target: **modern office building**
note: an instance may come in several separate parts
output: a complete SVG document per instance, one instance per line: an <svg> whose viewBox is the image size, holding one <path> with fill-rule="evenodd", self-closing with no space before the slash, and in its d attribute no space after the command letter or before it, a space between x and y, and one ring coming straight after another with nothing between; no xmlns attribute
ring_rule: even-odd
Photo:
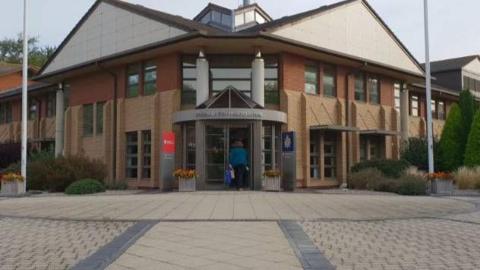
<svg viewBox="0 0 480 270"><path fill-rule="evenodd" d="M242 140L249 153L250 188L261 189L261 177L266 170L277 169L285 173L293 171L296 187L332 187L345 184L350 166L362 160L399 158L402 142L413 136L424 136L424 72L422 67L365 0L349 0L279 19L273 19L258 5L245 0L242 6L232 9L210 4L192 20L116 0L98 0L74 28L35 78L47 92L31 90L30 112L37 111L31 123L52 122L50 113L55 106L55 152L66 155L84 155L101 160L108 166L109 182L126 181L131 188L156 188L167 190L176 187L171 175L174 168L193 168L200 174L197 183L199 189L224 189L223 179L230 147L234 140ZM437 129L440 133L449 105L458 98L458 92L437 86L434 90ZM294 131L294 165L286 169L281 137ZM16 104L14 117L0 123L0 135L20 124L19 110ZM0 136L3 141L19 141L18 133ZM11 99L1 99L2 104L20 102L13 89ZM50 93L56 93L55 100Z"/></svg>

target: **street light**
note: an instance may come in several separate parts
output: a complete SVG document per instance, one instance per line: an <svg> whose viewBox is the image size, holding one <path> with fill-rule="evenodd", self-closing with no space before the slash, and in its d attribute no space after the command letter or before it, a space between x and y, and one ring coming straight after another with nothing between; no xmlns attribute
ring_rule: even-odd
<svg viewBox="0 0 480 270"><path fill-rule="evenodd" d="M433 146L433 132L432 119L431 96L431 69L430 65L429 44L429 40L428 7L428 0L424 0L424 14L425 36L425 56L426 78L426 89L427 125L428 150L428 165L429 173L434 173L434 167Z"/></svg>
<svg viewBox="0 0 480 270"><path fill-rule="evenodd" d="M24 0L23 37L23 59L22 82L22 117L21 140L21 174L24 179L24 188L23 192L26 193L27 177L26 164L27 166L27 117L28 95L28 46L27 23L27 0Z"/></svg>

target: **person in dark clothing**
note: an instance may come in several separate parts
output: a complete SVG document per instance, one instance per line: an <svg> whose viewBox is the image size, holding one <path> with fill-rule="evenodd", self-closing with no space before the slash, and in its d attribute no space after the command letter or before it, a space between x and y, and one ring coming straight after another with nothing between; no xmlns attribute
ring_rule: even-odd
<svg viewBox="0 0 480 270"><path fill-rule="evenodd" d="M245 176L247 168L248 162L248 154L244 147L243 143L239 139L232 144L229 155L230 165L233 167L235 176L235 181L237 189L243 189L245 186Z"/></svg>

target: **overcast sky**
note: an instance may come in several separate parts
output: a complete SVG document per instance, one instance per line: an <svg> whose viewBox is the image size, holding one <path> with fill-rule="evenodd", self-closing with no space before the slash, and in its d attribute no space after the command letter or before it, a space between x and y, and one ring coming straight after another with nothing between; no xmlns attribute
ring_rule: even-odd
<svg viewBox="0 0 480 270"><path fill-rule="evenodd" d="M474 54L480 54L480 0L430 0L431 48L431 59L436 60ZM41 44L58 46L74 26L94 2L94 0L28 0L30 11L30 33L39 37ZM369 2L394 32L420 62L424 62L423 9L423 0L369 0ZM230 8L238 7L242 0L127 0L131 2L188 18L193 18L198 12L210 2ZM327 4L337 2L337 0L256 0L273 18L278 18L318 7ZM3 14L0 17L0 38L13 37L22 30L22 0L1 0Z"/></svg>

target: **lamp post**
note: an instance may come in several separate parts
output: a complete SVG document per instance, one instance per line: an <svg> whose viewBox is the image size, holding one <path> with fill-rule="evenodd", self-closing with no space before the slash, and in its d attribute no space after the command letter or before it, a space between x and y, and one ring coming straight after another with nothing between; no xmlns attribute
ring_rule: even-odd
<svg viewBox="0 0 480 270"><path fill-rule="evenodd" d="M27 177L26 167L27 163L27 118L28 96L28 47L27 22L27 0L24 0L23 35L23 59L22 82L22 112L21 135L21 174L24 179L24 188L23 192L26 193Z"/></svg>
<svg viewBox="0 0 480 270"><path fill-rule="evenodd" d="M424 14L425 36L425 56L426 78L426 89L427 125L428 154L428 163L429 173L434 173L433 140L432 112L431 103L431 69L430 65L429 44L429 39L428 0L424 0Z"/></svg>

